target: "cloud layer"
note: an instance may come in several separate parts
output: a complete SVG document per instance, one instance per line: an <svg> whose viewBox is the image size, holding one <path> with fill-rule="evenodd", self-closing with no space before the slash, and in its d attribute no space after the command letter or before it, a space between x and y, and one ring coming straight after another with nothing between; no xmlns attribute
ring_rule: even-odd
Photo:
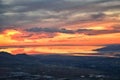
<svg viewBox="0 0 120 80"><path fill-rule="evenodd" d="M60 33L73 34L80 33L78 34L92 35L96 35L105 34L118 33L120 32L120 29L118 27L116 27L111 30L99 30L87 29L83 29L71 30L63 28L60 29L56 28L41 28L36 27L28 29L27 29L24 31L38 33L43 33L41 32L45 33L43 32L50 33ZM117 31L116 29L117 28Z"/></svg>
<svg viewBox="0 0 120 80"><path fill-rule="evenodd" d="M113 18L118 21L120 19L116 18L119 16L120 17L119 13L120 13L119 9L120 7L119 2L120 4L120 1L118 0L82 0L28 0L30 1L24 0L1 0L0 3L0 26L3 27L18 26L16 27L22 26L28 24L36 24L43 25L43 24L47 27L54 27L58 26L62 27L63 25L70 24L78 22L87 21L104 20L109 17L112 21L113 19ZM116 13L112 13L113 10ZM49 25L46 24L50 23L49 24ZM56 23L58 24L55 24Z"/></svg>

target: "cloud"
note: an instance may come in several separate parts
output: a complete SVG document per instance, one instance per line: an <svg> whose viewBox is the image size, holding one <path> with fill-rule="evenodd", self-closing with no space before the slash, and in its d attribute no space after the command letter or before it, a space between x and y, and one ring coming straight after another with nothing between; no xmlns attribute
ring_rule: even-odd
<svg viewBox="0 0 120 80"><path fill-rule="evenodd" d="M25 29L25 31L29 32L42 33L40 32L54 33L60 33L73 34L80 33L78 34L92 35L98 35L105 34L118 33L120 32L120 30L116 29L118 30L114 29L110 30L101 30L87 29L81 29L71 30L64 28L59 28L61 29L57 28L41 28L35 27L33 28Z"/></svg>
<svg viewBox="0 0 120 80"><path fill-rule="evenodd" d="M23 41L27 40L26 41L34 42L34 40L36 40L44 38L52 38L58 35L55 33L49 33L49 34L45 32L39 33L40 34L36 33L24 32L16 34L10 36L12 40Z"/></svg>
<svg viewBox="0 0 120 80"><path fill-rule="evenodd" d="M26 29L26 31L31 32L43 32L54 33L58 32L63 33L70 33L70 34L75 32L72 30L68 30L64 28L60 29L56 28L41 28L33 27L35 28Z"/></svg>
<svg viewBox="0 0 120 80"><path fill-rule="evenodd" d="M4 30L1 26L0 28L0 32L3 32Z"/></svg>
<svg viewBox="0 0 120 80"><path fill-rule="evenodd" d="M42 9L50 11L49 10L57 11L68 10L72 10L73 9L82 7L83 2L85 6L85 4L89 4L91 3L88 3L92 1L84 1L78 0L80 1L75 1L71 0L73 1L67 0L29 0L29 2L25 0L19 0L21 1L17 0L9 0L11 1L7 0L3 0L3 3L11 6L11 10L14 11L19 12L34 11L41 9ZM22 9L18 6L24 7ZM92 2L97 2L95 1L97 0L93 1ZM16 7L18 8L13 8Z"/></svg>
<svg viewBox="0 0 120 80"><path fill-rule="evenodd" d="M98 14L93 14L91 15L91 19L95 20L100 19L102 19L107 16L108 15L106 15L103 13L96 13Z"/></svg>
<svg viewBox="0 0 120 80"><path fill-rule="evenodd" d="M1 34L5 31L11 29L16 30L14 28L16 27L11 27L3 26L5 27L0 27L0 34Z"/></svg>
<svg viewBox="0 0 120 80"><path fill-rule="evenodd" d="M120 30L120 25L117 25L113 26L113 29L116 30Z"/></svg>
<svg viewBox="0 0 120 80"><path fill-rule="evenodd" d="M87 35L98 35L105 34L118 33L120 32L120 30L98 30L86 29L79 29L75 32L82 33L83 33Z"/></svg>
<svg viewBox="0 0 120 80"><path fill-rule="evenodd" d="M108 10L118 10L120 7L118 4L120 1L118 0L83 0L85 1L81 0L28 0L30 1L24 0L1 0L0 5L0 26L14 26L14 25L18 27L20 25L24 25L32 23L35 23L46 24L42 22L50 23L53 22L57 23L62 22L63 22L65 26L65 24L78 21L78 22L82 21L86 21L87 20L91 21L89 14L91 16L91 18L97 20L95 19L100 19L104 17L105 15L102 13ZM74 16L80 14L80 15L85 14L86 12L87 14L83 17L81 16L77 17L71 21L71 16ZM54 19L54 21L51 21L52 20L50 19ZM51 20L49 21L45 21L47 20ZM93 14L92 16L91 14L91 13ZM87 17L85 17L85 16L89 16ZM113 3L115 4L112 4ZM49 25L48 26L49 28Z"/></svg>

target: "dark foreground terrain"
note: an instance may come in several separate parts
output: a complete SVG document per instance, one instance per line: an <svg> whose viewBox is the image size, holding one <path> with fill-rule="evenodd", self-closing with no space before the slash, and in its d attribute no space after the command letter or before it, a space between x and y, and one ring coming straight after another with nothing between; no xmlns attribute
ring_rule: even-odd
<svg viewBox="0 0 120 80"><path fill-rule="evenodd" d="M101 57L98 57L78 56L52 55L40 55L32 56L24 54L14 55L9 54L11 53L4 52L0 52L0 80L120 80L120 58Z"/></svg>

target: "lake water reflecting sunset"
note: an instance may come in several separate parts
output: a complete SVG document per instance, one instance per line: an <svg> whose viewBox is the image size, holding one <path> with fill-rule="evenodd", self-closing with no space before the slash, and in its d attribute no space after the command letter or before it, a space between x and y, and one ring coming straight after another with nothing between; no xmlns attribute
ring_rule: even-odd
<svg viewBox="0 0 120 80"><path fill-rule="evenodd" d="M78 53L76 54L80 53L80 55L83 54L81 55L91 54L95 54L98 52L96 51L91 51L97 48L100 48L102 46L36 46L32 47L34 46L30 47L32 46L28 46L26 47L1 47L0 51L5 51L15 54L23 53L30 54L61 54L70 55L74 54Z"/></svg>

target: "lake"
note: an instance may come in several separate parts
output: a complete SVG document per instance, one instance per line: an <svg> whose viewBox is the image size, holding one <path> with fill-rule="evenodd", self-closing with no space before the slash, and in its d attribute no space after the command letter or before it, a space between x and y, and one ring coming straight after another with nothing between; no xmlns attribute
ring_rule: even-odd
<svg viewBox="0 0 120 80"><path fill-rule="evenodd" d="M103 46L21 46L23 47L19 46L14 47L16 46L12 47L0 47L0 51L4 51L9 52L15 54L23 53L32 54L58 54L73 55L79 55L77 56L81 55L84 55L97 54L97 51L91 51L98 48L101 48Z"/></svg>

